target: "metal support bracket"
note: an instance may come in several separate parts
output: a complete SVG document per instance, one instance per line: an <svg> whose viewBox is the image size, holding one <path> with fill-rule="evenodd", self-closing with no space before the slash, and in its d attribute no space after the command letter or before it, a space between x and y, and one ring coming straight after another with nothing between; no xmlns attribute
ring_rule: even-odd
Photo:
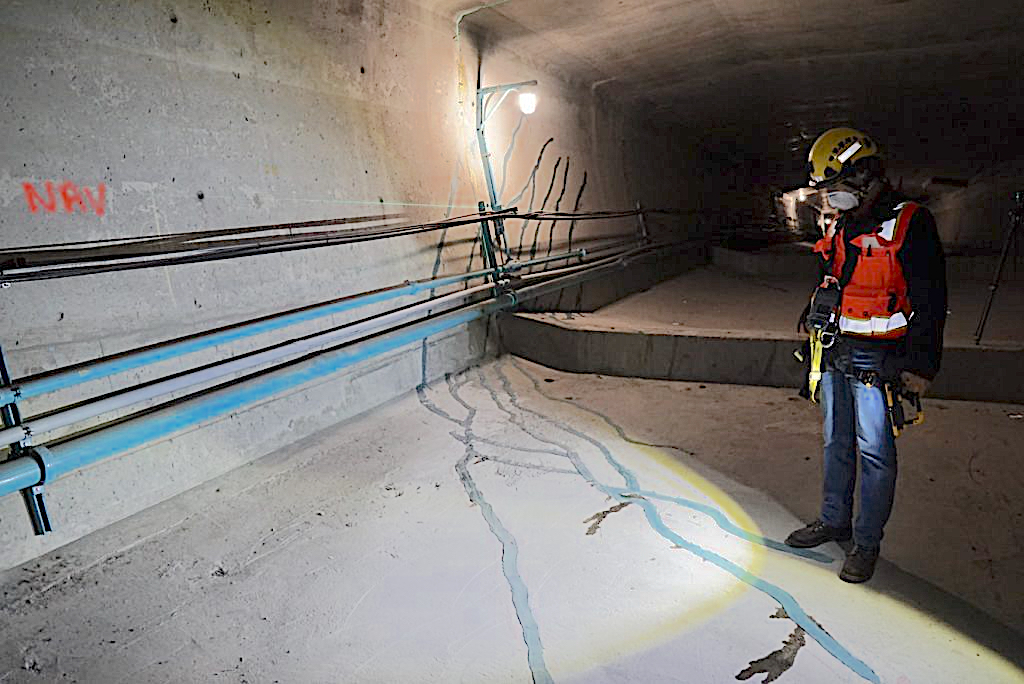
<svg viewBox="0 0 1024 684"><path fill-rule="evenodd" d="M46 447L39 446L26 448L21 451L22 455L27 456L35 460L41 474L39 482L34 485L21 490L24 501L29 514L35 536L41 536L53 531L46 505L44 487L47 477L47 462L53 457Z"/></svg>
<svg viewBox="0 0 1024 684"><path fill-rule="evenodd" d="M27 430L22 441L10 445L10 458L29 456L37 462L41 475L40 482L21 491L36 535L43 535L52 531L44 496L44 485L46 478L46 462L49 452L45 447L31 447L32 435ZM0 406L0 422L6 427L21 425L21 416L16 401ZM3 349L0 347L0 382L6 387L12 383Z"/></svg>
<svg viewBox="0 0 1024 684"><path fill-rule="evenodd" d="M44 488L41 484L22 490L22 492L30 517L35 535L40 536L52 532L52 528L49 518L45 503L44 494Z"/></svg>
<svg viewBox="0 0 1024 684"><path fill-rule="evenodd" d="M494 250L494 242L490 227L490 222L486 219L482 219L480 226L481 251L485 267L493 272L491 277L492 281L497 282L498 276L498 266ZM478 206L480 214L485 213L486 207L484 201L479 201Z"/></svg>
<svg viewBox="0 0 1024 684"><path fill-rule="evenodd" d="M645 243L650 242L649 234L644 212L641 206L639 199L636 203L638 230L638 236L639 240Z"/></svg>

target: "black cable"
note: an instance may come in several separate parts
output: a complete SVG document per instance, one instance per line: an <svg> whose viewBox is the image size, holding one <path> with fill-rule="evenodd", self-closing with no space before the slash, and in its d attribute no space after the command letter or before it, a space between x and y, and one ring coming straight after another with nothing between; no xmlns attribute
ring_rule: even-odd
<svg viewBox="0 0 1024 684"><path fill-rule="evenodd" d="M542 146L537 160L523 189L509 204L515 205L525 192L528 186L531 188L531 194L528 206L528 211L532 211L536 188L536 177L542 163L543 156L548 145L555 140L551 136ZM517 258L522 256L524 237L528 224L524 223L521 231L517 253Z"/></svg>
<svg viewBox="0 0 1024 684"><path fill-rule="evenodd" d="M566 156L566 164L563 177L563 186L555 205L555 212L559 213L560 204L566 192L570 163L570 157ZM545 256L550 256L552 249L554 232L557 225L558 221L552 221L549 232L548 247Z"/></svg>
<svg viewBox="0 0 1024 684"><path fill-rule="evenodd" d="M561 161L563 157L558 157L554 166L549 187L545 195L541 208L542 213L546 206L547 202L550 197ZM530 253L530 259L535 258L537 244L540 228L540 222L538 222L532 242Z"/></svg>
<svg viewBox="0 0 1024 684"><path fill-rule="evenodd" d="M12 257L14 268L41 269L0 275L0 280L11 282L40 280L125 270L208 261L345 244L412 235L444 229L448 227L475 223L485 216L512 217L515 209L489 212L485 215L469 215L432 223L401 226L377 227L242 239L227 246L198 247L193 245L152 254L142 253L129 253L121 257L105 253L103 247L89 258L82 258L70 266L60 259L54 263L39 263L24 267L17 265L19 257ZM163 258L147 258L164 254L168 255ZM12 263L4 263L4 267L11 269ZM147 259L143 261L129 261L132 259Z"/></svg>
<svg viewBox="0 0 1024 684"><path fill-rule="evenodd" d="M8 261L2 267L16 269L14 273L0 274L0 281L22 282L209 261L307 249L413 235L500 217L505 220L519 219L524 221L524 233L529 221L538 221L530 257L535 256L541 221L564 221L605 220L635 216L638 210L581 212L543 211L517 214L515 208L462 216L431 223L396 226L374 226L286 235L254 237L219 241L202 245L182 243L170 249L153 250L147 241L143 250L133 246L112 255L108 246L79 250L81 257L76 261L71 262L59 255L49 261L41 261L42 248L32 248L25 258L13 250L0 250L0 255L8 255ZM273 228L335 224L339 218L286 224L276 224ZM271 229L271 225L209 231L222 234ZM544 204L549 200L560 161L559 157ZM30 265L19 265L19 261L38 260ZM470 271L476 248L474 244L470 258Z"/></svg>
<svg viewBox="0 0 1024 684"><path fill-rule="evenodd" d="M582 196L587 183L587 179L588 175L585 169L580 188L574 203L573 212L578 212ZM574 218L570 223L568 234L568 238L566 252L572 252L572 244L573 234L577 220ZM555 310L561 310L561 305L562 297L564 293L564 289L559 291L559 295L555 305Z"/></svg>
<svg viewBox="0 0 1024 684"><path fill-rule="evenodd" d="M584 190L587 184L587 172L584 171L582 182L574 204L573 212L577 214L579 207ZM571 251L573 234L578 218L573 218L569 228L568 237L568 242L567 251Z"/></svg>

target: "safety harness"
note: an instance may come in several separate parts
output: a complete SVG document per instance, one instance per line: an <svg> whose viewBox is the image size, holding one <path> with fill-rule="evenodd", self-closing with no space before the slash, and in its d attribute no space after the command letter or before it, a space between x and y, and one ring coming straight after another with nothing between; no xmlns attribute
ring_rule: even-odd
<svg viewBox="0 0 1024 684"><path fill-rule="evenodd" d="M809 338L808 398L815 404L819 401L819 387L823 372L824 350L832 346L840 334L870 339L898 339L905 334L911 313L906 284L897 255L906 237L912 217L919 205L909 202L896 206L897 216L882 223L875 231L858 236L849 241L852 249L847 249L844 230L840 230L836 218L814 248L824 259L825 279L812 296L805 322ZM859 380L868 386L881 385L885 394L887 409L895 437L905 426L924 422L919 395L905 391L898 382L885 382L876 371L857 372ZM910 419L902 404L905 399L915 411ZM797 353L797 358L803 361L802 354Z"/></svg>

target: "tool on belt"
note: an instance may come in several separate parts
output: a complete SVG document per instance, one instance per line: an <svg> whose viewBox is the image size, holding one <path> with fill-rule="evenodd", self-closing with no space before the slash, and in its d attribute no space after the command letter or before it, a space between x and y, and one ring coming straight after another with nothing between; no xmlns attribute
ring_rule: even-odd
<svg viewBox="0 0 1024 684"><path fill-rule="evenodd" d="M877 371L867 370L860 370L855 373L859 381L869 387L880 385L884 394L887 411L894 437L898 437L906 426L922 424L925 417L919 394L907 390L900 380L883 380Z"/></svg>
<svg viewBox="0 0 1024 684"><path fill-rule="evenodd" d="M907 391L899 384L885 384L886 401L894 436L898 437L906 426L917 425L924 422L925 416L919 394ZM914 410L912 414L907 411L907 405Z"/></svg>

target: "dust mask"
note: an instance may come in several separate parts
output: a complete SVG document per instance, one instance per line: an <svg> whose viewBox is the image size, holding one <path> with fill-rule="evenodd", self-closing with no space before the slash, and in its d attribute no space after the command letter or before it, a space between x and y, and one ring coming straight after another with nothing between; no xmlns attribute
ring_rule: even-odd
<svg viewBox="0 0 1024 684"><path fill-rule="evenodd" d="M827 194L827 201L830 206L838 211L848 211L855 208L859 205L859 198L853 193L845 191L835 191Z"/></svg>

